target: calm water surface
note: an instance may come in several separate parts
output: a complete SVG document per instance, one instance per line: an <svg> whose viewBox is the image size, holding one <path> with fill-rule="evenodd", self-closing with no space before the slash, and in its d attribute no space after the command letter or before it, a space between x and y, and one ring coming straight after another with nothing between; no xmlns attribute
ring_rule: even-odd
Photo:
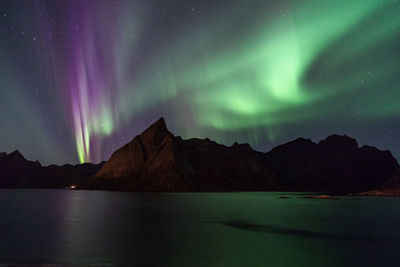
<svg viewBox="0 0 400 267"><path fill-rule="evenodd" d="M389 198L344 197L339 200L304 199L300 193L180 193L146 194L95 191L44 190L0 190L0 264L83 264L146 266L374 266L400 266L400 198ZM286 195L289 199L280 199Z"/></svg>

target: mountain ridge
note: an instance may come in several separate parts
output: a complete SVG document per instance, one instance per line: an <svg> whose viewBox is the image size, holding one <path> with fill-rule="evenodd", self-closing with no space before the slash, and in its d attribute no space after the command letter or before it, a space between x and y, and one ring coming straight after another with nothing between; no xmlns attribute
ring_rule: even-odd
<svg viewBox="0 0 400 267"><path fill-rule="evenodd" d="M346 192L361 192L384 184L399 166L397 160L391 155L390 151L382 151L376 148L368 146L359 147L356 140L345 135L331 135L317 143L305 138L298 138L285 144L280 145L265 153L254 150L249 144L240 144L236 142L230 146L221 145L209 139L190 138L185 140L178 136L175 136L168 130L164 119L160 118L147 129L112 154L110 158L98 172L83 183L82 188L91 189L104 189L138 191L212 191L273 190Z"/></svg>
<svg viewBox="0 0 400 267"><path fill-rule="evenodd" d="M96 173L103 163L96 164L88 163L72 165L70 164L42 166L40 162L28 160L17 150L16 150L8 154L5 152L0 152L0 188L63 188L80 183L86 178Z"/></svg>
<svg viewBox="0 0 400 267"><path fill-rule="evenodd" d="M174 136L168 129L164 118L160 118L140 134L114 152L107 161L99 164L88 163L75 165L67 164L61 166L53 165L43 166L37 161L27 161L17 149L9 154L4 152L0 153L0 187L8 187L19 188L23 187L34 188L40 187L61 188L74 184L84 189L135 191L145 192L150 191L162 192L179 191L321 191L335 193L357 193L379 189L394 188L400 184L400 179L394 175L400 166L389 150L382 151L372 146L359 146L356 140L345 135L333 134L318 142L300 137L284 144L279 145L267 152L256 151L248 143L240 144L235 142L230 146L223 145L207 138L201 139L197 138L183 139L179 136Z"/></svg>

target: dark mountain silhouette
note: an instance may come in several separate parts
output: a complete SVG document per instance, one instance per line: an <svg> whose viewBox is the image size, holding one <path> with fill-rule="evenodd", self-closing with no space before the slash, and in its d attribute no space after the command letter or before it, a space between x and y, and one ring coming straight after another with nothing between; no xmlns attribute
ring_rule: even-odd
<svg viewBox="0 0 400 267"><path fill-rule="evenodd" d="M361 193L361 195L378 196L400 196L400 167L395 174L387 181L381 186L375 189L366 191L366 192Z"/></svg>
<svg viewBox="0 0 400 267"><path fill-rule="evenodd" d="M108 189L142 191L215 191L238 190L269 190L278 188L278 178L266 165L262 153L254 151L248 144L240 145L236 143L231 147L227 147L207 139L195 139L183 140L179 137L175 137L168 130L162 117L141 134L135 137L132 141L116 151L104 165L99 172L84 183L82 188L99 189Z"/></svg>
<svg viewBox="0 0 400 267"><path fill-rule="evenodd" d="M184 140L168 131L164 119L161 118L129 143L114 152L105 164L52 165L44 167L39 162L26 160L18 150L11 153L0 153L0 188L62 188L74 184L87 189L142 191L238 191L269 190L296 191L317 191L335 193L355 193L362 192L366 195L400 195L400 171L398 163L388 151L381 151L374 147L366 146L358 147L356 140L345 136L333 135L317 143L301 138L276 147L267 153L255 151L247 144L234 143L231 147L221 145L209 139L199 139L195 138Z"/></svg>
<svg viewBox="0 0 400 267"><path fill-rule="evenodd" d="M400 167L395 174L384 184L382 188L387 189L399 189L400 192Z"/></svg>
<svg viewBox="0 0 400 267"><path fill-rule="evenodd" d="M378 187L386 183L399 166L389 151L381 151L373 147L365 146L359 148L355 140L346 136L332 135L318 143L301 138L279 146L266 153L257 152L247 144L234 144L229 147L217 143L208 139L194 139L184 140L171 134L166 127L165 121L162 117L141 134L137 136L129 143L117 150L97 173L84 181L81 188L141 191L205 191L268 190L321 191L341 193L350 192L359 192Z"/></svg>
<svg viewBox="0 0 400 267"><path fill-rule="evenodd" d="M9 154L3 153L0 154L0 187L25 187L28 182L33 176L41 166L38 161L35 162L26 160L18 150L17 150Z"/></svg>
<svg viewBox="0 0 400 267"><path fill-rule="evenodd" d="M18 150L9 154L5 153L0 153L0 188L64 188L72 184L79 184L86 178L96 173L101 168L102 164L88 164L90 163L75 165L64 165L62 166L52 165L44 167L37 161L32 161L26 160Z"/></svg>
<svg viewBox="0 0 400 267"><path fill-rule="evenodd" d="M283 190L327 191L339 193L356 192L361 192L371 188L375 188L385 183L393 174L399 166L396 160L389 151L381 151L374 147L366 146L358 147L356 140L346 136L332 135L321 141L318 144L306 139L300 138L288 143L279 146L266 153L266 157L267 161L280 178L280 184Z"/></svg>

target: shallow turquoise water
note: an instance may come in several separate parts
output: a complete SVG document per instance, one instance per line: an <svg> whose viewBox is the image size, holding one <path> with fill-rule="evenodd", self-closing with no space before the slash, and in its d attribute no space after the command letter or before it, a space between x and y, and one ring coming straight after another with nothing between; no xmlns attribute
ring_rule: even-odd
<svg viewBox="0 0 400 267"><path fill-rule="evenodd" d="M343 197L338 200L305 199L302 193L133 193L90 191L50 190L0 190L0 263L31 263L128 265L149 266L365 266L397 266L400 261L400 198L389 198ZM280 199L286 195L289 199Z"/></svg>

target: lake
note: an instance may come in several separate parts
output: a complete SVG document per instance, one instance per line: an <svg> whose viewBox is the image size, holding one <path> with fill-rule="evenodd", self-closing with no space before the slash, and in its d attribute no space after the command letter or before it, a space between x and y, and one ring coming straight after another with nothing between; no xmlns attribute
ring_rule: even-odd
<svg viewBox="0 0 400 267"><path fill-rule="evenodd" d="M308 199L301 193L139 193L62 190L5 190L0 190L0 264L82 264L148 266L398 266L400 259L400 198L342 197L338 200Z"/></svg>

